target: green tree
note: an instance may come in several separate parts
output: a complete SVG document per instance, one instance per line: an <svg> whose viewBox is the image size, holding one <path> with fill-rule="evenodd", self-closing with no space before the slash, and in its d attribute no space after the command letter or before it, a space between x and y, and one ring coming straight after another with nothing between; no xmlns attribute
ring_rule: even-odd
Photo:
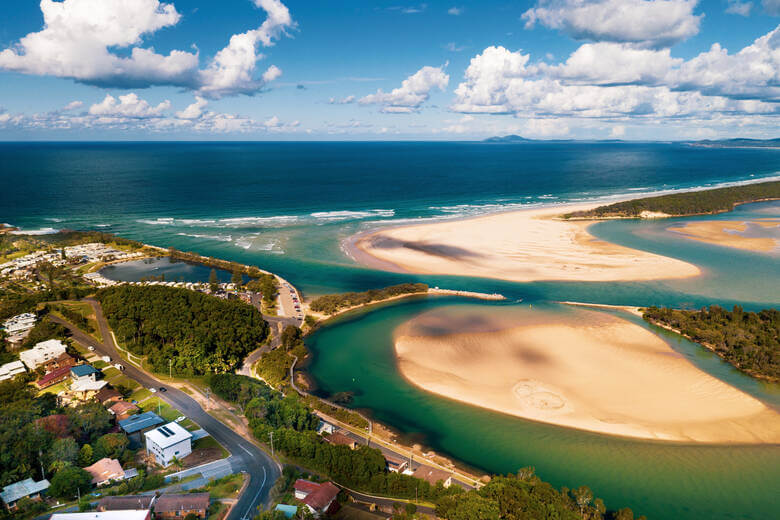
<svg viewBox="0 0 780 520"><path fill-rule="evenodd" d="M284 347L289 350L291 348L302 342L302 334L301 330L297 327L293 325L287 325L283 330L281 336L281 342Z"/></svg>
<svg viewBox="0 0 780 520"><path fill-rule="evenodd" d="M129 441L126 435L122 433L110 433L102 436L95 442L94 457L97 460L105 457L112 458L117 458L121 457L128 445Z"/></svg>
<svg viewBox="0 0 780 520"><path fill-rule="evenodd" d="M51 480L48 493L56 498L65 499L70 499L76 497L78 493L84 494L90 490L92 477L88 472L81 468L74 466L67 466L56 473Z"/></svg>
<svg viewBox="0 0 780 520"><path fill-rule="evenodd" d="M216 292L218 289L218 283L219 283L216 270L212 268L209 275L209 282L210 288L212 292Z"/></svg>
<svg viewBox="0 0 780 520"><path fill-rule="evenodd" d="M79 455L79 448L75 440L71 437L66 437L55 440L48 452L47 457L50 466L57 463L66 464L75 464Z"/></svg>
<svg viewBox="0 0 780 520"><path fill-rule="evenodd" d="M78 465L82 467L91 465L94 461L93 448L88 444L84 444L80 450L78 456Z"/></svg>

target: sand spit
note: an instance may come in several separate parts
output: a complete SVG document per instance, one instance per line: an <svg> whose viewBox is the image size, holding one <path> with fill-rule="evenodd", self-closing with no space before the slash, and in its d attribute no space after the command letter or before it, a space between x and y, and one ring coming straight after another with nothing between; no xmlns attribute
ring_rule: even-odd
<svg viewBox="0 0 780 520"><path fill-rule="evenodd" d="M749 221L698 221L685 223L681 225L670 227L670 230L691 239L715 245L735 248L757 252L769 252L778 250L780 246L780 238L774 238L770 236L747 236L748 228L756 228L760 231L766 230L767 234L772 231L780 232L780 220L772 219L762 219Z"/></svg>
<svg viewBox="0 0 780 520"><path fill-rule="evenodd" d="M398 329L395 345L400 371L413 384L425 390L463 402L528 419L590 431L637 438L696 443L780 443L780 415L756 399L697 368L650 331L623 319L597 312L577 309L576 314L584 319L534 317L523 325L495 330L467 328L465 333L423 334L427 330L436 330L435 323L424 323L425 314Z"/></svg>
<svg viewBox="0 0 780 520"><path fill-rule="evenodd" d="M461 275L501 279L520 282L547 280L609 281L649 280L693 277L701 273L697 267L682 261L624 247L599 240L586 231L592 221L567 221L555 218L563 213L593 208L591 204L541 208L499 213L473 218L383 229L355 237L347 246L356 260L375 268L423 274Z"/></svg>

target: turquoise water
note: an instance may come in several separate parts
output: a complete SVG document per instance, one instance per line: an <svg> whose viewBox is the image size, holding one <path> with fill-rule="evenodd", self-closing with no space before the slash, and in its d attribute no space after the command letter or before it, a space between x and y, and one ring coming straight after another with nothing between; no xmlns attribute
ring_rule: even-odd
<svg viewBox="0 0 780 520"><path fill-rule="evenodd" d="M341 242L354 233L379 226L480 214L490 211L656 192L681 188L708 187L778 176L780 172L780 151L705 149L676 144L638 143L534 143L520 146L453 143L0 143L0 221L38 232L67 228L104 230L149 243L255 265L279 273L308 295L357 290L416 280L443 287L506 294L512 302L555 308L553 301L569 300L615 304L697 307L714 303L729 306L739 303L752 310L777 305L780 298L780 263L777 256L736 251L691 241L664 231L675 221L599 223L590 229L600 238L689 261L704 267L704 275L693 279L635 283L582 283L544 282L521 284L473 278L419 276L380 272L358 266L342 252ZM421 392L400 379L392 355L392 332L397 325L426 310L443 305L474 305L465 301L438 299L394 305L320 332L309 341L316 356L311 369L323 392L356 391L356 403L408 436L471 465L490 471L515 471L519 466L534 465L541 476L559 486L589 485L613 507L628 506L653 518L770 518L777 515L777 484L780 480L780 447L699 447L624 440L543 425L474 408ZM777 407L775 389L749 379L697 346L665 334L669 341L705 370ZM739 215L768 217L780 215L780 202L739 207ZM117 266L112 274L127 279L153 273L140 266ZM206 277L183 264L171 268L166 277Z"/></svg>

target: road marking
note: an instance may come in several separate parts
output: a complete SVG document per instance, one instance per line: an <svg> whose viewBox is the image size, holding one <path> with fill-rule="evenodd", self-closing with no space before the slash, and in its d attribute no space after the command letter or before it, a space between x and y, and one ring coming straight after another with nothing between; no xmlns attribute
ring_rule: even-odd
<svg viewBox="0 0 780 520"><path fill-rule="evenodd" d="M244 516L243 515L243 520L247 520L249 517L250 512L252 508L263 489L266 481L266 470L264 466L262 466L264 474L263 481L260 488L250 504L248 509Z"/></svg>
<svg viewBox="0 0 780 520"><path fill-rule="evenodd" d="M251 452L242 445L239 444L239 447L245 451L245 452L251 456L253 456L252 452Z"/></svg>

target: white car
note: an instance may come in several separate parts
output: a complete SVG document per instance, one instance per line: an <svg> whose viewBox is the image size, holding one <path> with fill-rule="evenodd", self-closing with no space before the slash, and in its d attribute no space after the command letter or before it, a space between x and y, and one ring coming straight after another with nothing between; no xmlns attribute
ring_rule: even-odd
<svg viewBox="0 0 780 520"><path fill-rule="evenodd" d="M149 390L151 393L155 393L158 391L154 388L149 388Z"/></svg>
<svg viewBox="0 0 780 520"><path fill-rule="evenodd" d="M88 350L91 351L95 351L95 347L91 346L88 346Z"/></svg>

